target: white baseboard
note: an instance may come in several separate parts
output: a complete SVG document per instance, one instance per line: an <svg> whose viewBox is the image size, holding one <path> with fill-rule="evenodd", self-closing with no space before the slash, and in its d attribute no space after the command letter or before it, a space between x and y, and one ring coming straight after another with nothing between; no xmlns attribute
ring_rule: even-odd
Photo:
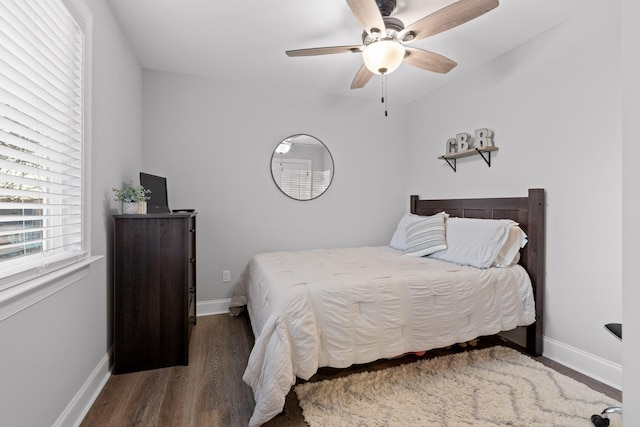
<svg viewBox="0 0 640 427"><path fill-rule="evenodd" d="M65 409L55 422L53 427L79 426L95 401L111 375L109 368L109 363L111 351L109 351L102 359Z"/></svg>
<svg viewBox="0 0 640 427"><path fill-rule="evenodd" d="M617 389L622 391L622 366L593 355L571 346L546 337L544 337L544 356L561 364Z"/></svg>
<svg viewBox="0 0 640 427"><path fill-rule="evenodd" d="M196 308L196 312L198 317L203 316L219 314L224 314L229 313L229 306L231 299L223 299L221 300L213 300L203 301L197 302Z"/></svg>

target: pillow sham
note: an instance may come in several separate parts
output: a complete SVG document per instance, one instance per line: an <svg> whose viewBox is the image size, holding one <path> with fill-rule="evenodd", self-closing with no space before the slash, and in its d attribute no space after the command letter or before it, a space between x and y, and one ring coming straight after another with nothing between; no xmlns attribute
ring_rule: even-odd
<svg viewBox="0 0 640 427"><path fill-rule="evenodd" d="M407 213L402 216L392 237L389 246L395 249L403 251L406 250L406 226L411 223L420 220L421 216L409 213Z"/></svg>
<svg viewBox="0 0 640 427"><path fill-rule="evenodd" d="M517 225L513 225L509 228L509 232L505 243L500 250L492 265L496 267L505 267L517 264L520 258L520 249L525 247L527 240L527 234Z"/></svg>
<svg viewBox="0 0 640 427"><path fill-rule="evenodd" d="M410 223L406 227L406 246L405 255L409 256L420 257L428 255L447 248L445 233L445 215L443 212L432 216L426 217Z"/></svg>
<svg viewBox="0 0 640 427"><path fill-rule="evenodd" d="M509 230L512 225L518 225L515 221L503 219L499 220L468 218L459 218L453 217L446 220L446 249L429 255L434 258L458 264L481 268L491 267L509 236Z"/></svg>
<svg viewBox="0 0 640 427"><path fill-rule="evenodd" d="M430 218L432 216L423 216L409 213L405 213L401 218L393 235L389 244L392 248L403 251L407 249L406 227L410 224L414 222L422 220L426 218ZM443 211L435 215L443 214L445 219L445 220L450 216L447 214Z"/></svg>

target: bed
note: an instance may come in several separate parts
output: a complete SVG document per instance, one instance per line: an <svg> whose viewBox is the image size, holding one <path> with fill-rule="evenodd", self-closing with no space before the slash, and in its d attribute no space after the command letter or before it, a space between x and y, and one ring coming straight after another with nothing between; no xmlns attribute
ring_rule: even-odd
<svg viewBox="0 0 640 427"><path fill-rule="evenodd" d="M526 235L528 242L518 254L518 264L503 268L478 268L456 264L428 256L410 256L389 246L263 253L251 258L236 284L230 306L231 313L236 315L247 308L256 340L243 379L252 387L256 405L249 425L259 426L281 412L287 394L298 378L308 379L321 367L343 368L355 364L443 347L524 326L526 351L533 355L542 355L544 272L544 189L529 189L527 197L426 200L410 196L410 213L427 218L435 218L444 211L451 218L471 218L515 221Z"/></svg>

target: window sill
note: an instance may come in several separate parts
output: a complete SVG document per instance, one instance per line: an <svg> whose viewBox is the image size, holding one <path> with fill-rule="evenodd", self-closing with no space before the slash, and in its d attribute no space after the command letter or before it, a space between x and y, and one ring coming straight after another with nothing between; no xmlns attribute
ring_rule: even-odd
<svg viewBox="0 0 640 427"><path fill-rule="evenodd" d="M102 256L90 256L78 262L60 269L51 272L7 289L0 291L0 322L10 317L67 287L75 283L79 280L88 275L89 266L96 261L102 258Z"/></svg>

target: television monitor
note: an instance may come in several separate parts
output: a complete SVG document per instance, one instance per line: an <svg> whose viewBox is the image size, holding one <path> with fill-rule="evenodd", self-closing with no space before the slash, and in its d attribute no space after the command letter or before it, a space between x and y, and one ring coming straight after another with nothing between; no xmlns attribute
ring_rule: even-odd
<svg viewBox="0 0 640 427"><path fill-rule="evenodd" d="M144 172L140 172L140 185L151 191L150 198L147 202L147 213L169 213L170 211L168 206L167 187L166 178L150 174Z"/></svg>

